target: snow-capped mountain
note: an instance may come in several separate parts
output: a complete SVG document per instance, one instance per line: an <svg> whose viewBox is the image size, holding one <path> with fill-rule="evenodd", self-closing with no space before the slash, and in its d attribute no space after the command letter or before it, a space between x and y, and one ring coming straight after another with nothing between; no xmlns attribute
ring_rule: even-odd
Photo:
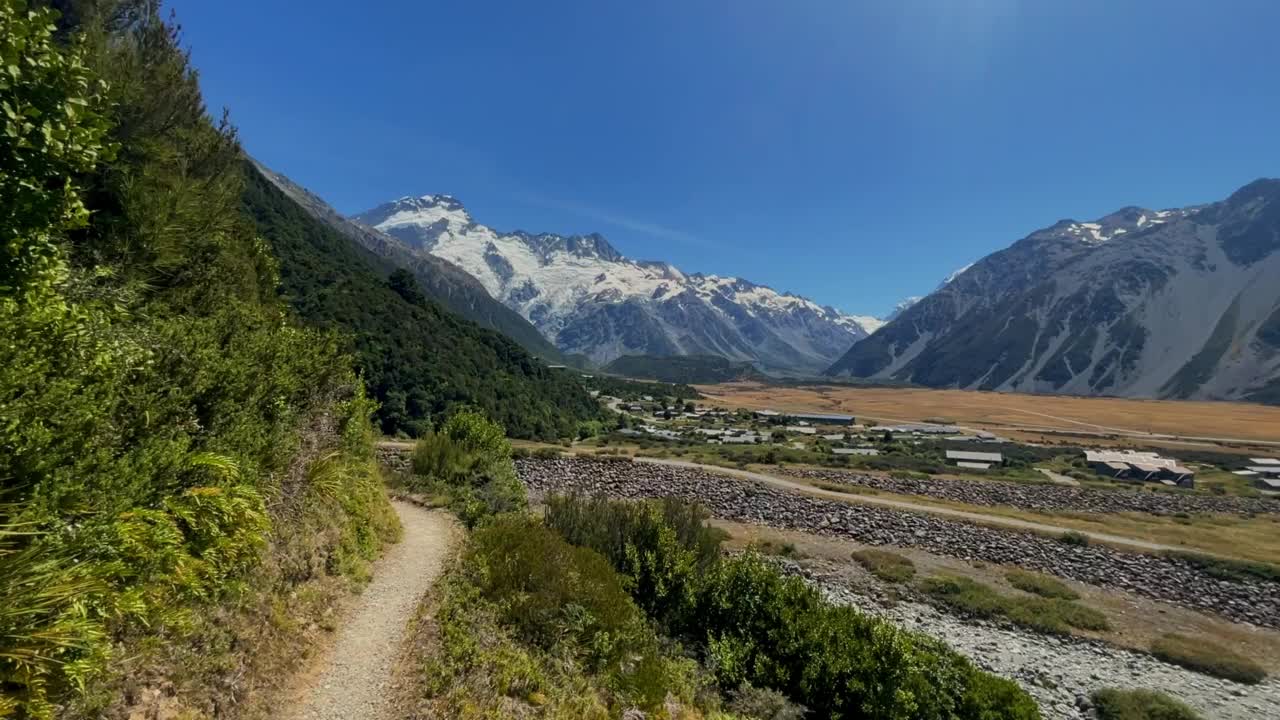
<svg viewBox="0 0 1280 720"><path fill-rule="evenodd" d="M423 251L452 262L476 278L492 296L523 315L563 352L584 354L600 365L624 355L714 355L751 362L768 371L809 373L822 370L877 326L877 319L848 315L793 294L784 293L738 278L683 272L668 263L632 260L623 256L598 234L579 236L501 232L475 222L460 202L445 194L398 199L355 217L356 221L375 227Z"/></svg>
<svg viewBox="0 0 1280 720"><path fill-rule="evenodd" d="M930 295L905 310L874 335L858 343L827 372L834 375L908 381L929 386L1058 393L1280 401L1280 180L1260 180L1243 188L1224 201L1205 206L1157 211L1129 207L1092 222L1061 221L961 270Z"/></svg>

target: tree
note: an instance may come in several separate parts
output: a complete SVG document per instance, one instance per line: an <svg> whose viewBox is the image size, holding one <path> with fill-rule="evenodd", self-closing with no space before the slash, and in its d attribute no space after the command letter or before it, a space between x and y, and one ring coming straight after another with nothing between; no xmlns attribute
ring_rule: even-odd
<svg viewBox="0 0 1280 720"><path fill-rule="evenodd" d="M110 123L100 111L104 85L92 77L81 47L60 48L51 33L56 13L46 9L28 9L22 0L0 0L0 293L13 293L40 277L50 282L63 265L51 234L86 223L88 214L72 178L93 169L98 162L111 156L113 147L105 142Z"/></svg>

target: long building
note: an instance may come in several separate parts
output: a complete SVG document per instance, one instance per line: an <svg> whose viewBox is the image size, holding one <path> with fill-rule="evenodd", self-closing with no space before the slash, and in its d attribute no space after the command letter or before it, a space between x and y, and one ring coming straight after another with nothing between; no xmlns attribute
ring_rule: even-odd
<svg viewBox="0 0 1280 720"><path fill-rule="evenodd" d="M1175 459L1163 457L1154 452L1122 451L1100 451L1090 450L1085 452L1086 461L1096 473L1116 479L1137 482L1158 482L1162 484L1189 488L1194 486L1194 471L1182 466Z"/></svg>

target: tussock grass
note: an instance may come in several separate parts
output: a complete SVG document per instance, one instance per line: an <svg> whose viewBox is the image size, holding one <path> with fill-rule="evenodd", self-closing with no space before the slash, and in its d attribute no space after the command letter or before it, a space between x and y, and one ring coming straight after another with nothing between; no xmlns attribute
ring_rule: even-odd
<svg viewBox="0 0 1280 720"><path fill-rule="evenodd" d="M1165 554L1169 557L1184 561L1217 578L1237 582L1256 580L1280 583L1280 566L1263 562L1223 558L1183 551L1170 551Z"/></svg>
<svg viewBox="0 0 1280 720"><path fill-rule="evenodd" d="M1201 716L1185 704L1159 692L1147 690L1127 690L1112 688L1106 688L1094 692L1091 697L1098 720L1202 720Z"/></svg>
<svg viewBox="0 0 1280 720"><path fill-rule="evenodd" d="M1056 598L1068 600L1078 600L1080 595L1057 579L1043 574L1020 570L1013 570L1006 573L1005 577L1012 586L1020 590L1047 598Z"/></svg>
<svg viewBox="0 0 1280 720"><path fill-rule="evenodd" d="M1111 627L1101 612L1066 599L1038 597L1013 597L1001 594L992 587L967 578L955 577L930 577L922 583L921 590L946 606L963 613L984 619L1004 619L1037 631L1056 634L1068 634L1073 630L1105 631Z"/></svg>
<svg viewBox="0 0 1280 720"><path fill-rule="evenodd" d="M1167 634L1152 644L1151 652L1159 659L1197 672L1246 684L1257 684L1266 678L1266 671L1254 661L1213 643L1199 638L1191 638L1176 634Z"/></svg>
<svg viewBox="0 0 1280 720"><path fill-rule="evenodd" d="M905 583L914 578L916 570L913 562L908 558L889 551L873 549L864 549L852 553L852 558L860 564L874 576L886 582L895 583Z"/></svg>

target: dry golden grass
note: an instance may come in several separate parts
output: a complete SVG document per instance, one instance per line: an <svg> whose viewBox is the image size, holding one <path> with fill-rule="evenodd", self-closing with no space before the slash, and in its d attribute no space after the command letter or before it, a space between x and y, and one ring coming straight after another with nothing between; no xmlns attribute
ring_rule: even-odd
<svg viewBox="0 0 1280 720"><path fill-rule="evenodd" d="M859 388L828 385L784 387L745 382L697 386L713 402L732 407L853 414L862 419L891 423L943 419L955 424L1005 431L1015 428L1032 433L1040 429L1089 434L1147 435L1152 433L1190 438L1217 438L1280 442L1280 407L1242 403L1093 398L949 390L893 388Z"/></svg>

